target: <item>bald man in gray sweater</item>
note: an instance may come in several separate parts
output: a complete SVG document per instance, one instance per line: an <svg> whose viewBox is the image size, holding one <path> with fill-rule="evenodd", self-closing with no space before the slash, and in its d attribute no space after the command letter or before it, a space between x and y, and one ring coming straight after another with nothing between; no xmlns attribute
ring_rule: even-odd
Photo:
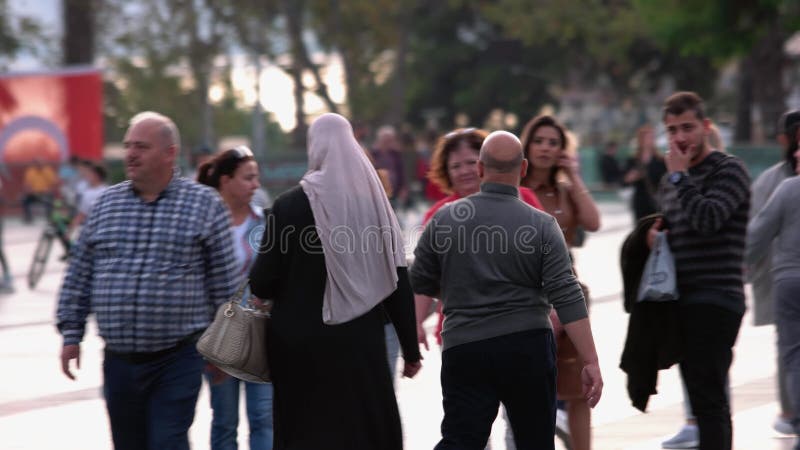
<svg viewBox="0 0 800 450"><path fill-rule="evenodd" d="M494 131L484 142L480 155L479 172L483 180L480 192L445 206L428 223L415 251L415 262L409 273L415 293L442 299L445 318L443 327L442 382L444 414L441 440L435 449L484 449L500 402L505 405L518 449L554 449L556 366L554 339L548 315L552 305L585 363L582 376L587 401L592 407L600 400L603 384L582 291L572 271L569 255L561 231L553 217L529 206L519 199L518 186L527 169L520 142L513 134Z"/></svg>

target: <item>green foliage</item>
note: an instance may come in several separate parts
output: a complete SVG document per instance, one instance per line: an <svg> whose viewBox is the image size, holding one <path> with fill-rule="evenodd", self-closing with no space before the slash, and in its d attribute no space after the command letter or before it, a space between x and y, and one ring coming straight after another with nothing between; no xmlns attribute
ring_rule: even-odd
<svg viewBox="0 0 800 450"><path fill-rule="evenodd" d="M9 12L9 8L7 0L0 0L0 67L2 67L3 59L11 57L24 50L35 53L37 49L36 46L44 41L44 37L40 25L34 18L28 17L12 16Z"/></svg>
<svg viewBox="0 0 800 450"><path fill-rule="evenodd" d="M800 3L795 0L706 0L702 1L686 0L632 0L635 9L649 26L652 35L669 47L679 49L684 55L709 55L718 61L725 61L731 57L748 53L771 27L780 27L790 30L797 30L800 26Z"/></svg>

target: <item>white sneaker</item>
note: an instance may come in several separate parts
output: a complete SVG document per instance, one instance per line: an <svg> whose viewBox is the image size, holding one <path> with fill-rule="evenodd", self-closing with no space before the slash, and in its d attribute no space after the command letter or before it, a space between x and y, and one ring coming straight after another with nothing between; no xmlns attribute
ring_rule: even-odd
<svg viewBox="0 0 800 450"><path fill-rule="evenodd" d="M555 426L556 424L556 429L562 431L565 435L569 435L569 424L567 415L566 411L557 408L556 413L556 419Z"/></svg>
<svg viewBox="0 0 800 450"><path fill-rule="evenodd" d="M674 437L662 442L661 446L665 449L691 449L698 448L699 444L699 432L696 425L684 425Z"/></svg>
<svg viewBox="0 0 800 450"><path fill-rule="evenodd" d="M781 416L777 416L773 424L773 429L779 433L786 435L796 435L795 431L790 419L787 419Z"/></svg>
<svg viewBox="0 0 800 450"><path fill-rule="evenodd" d="M556 436L561 442L563 446L566 450L570 450L572 448L570 435L569 432L569 428L568 419L566 411L557 408L556 415L556 423L555 432Z"/></svg>

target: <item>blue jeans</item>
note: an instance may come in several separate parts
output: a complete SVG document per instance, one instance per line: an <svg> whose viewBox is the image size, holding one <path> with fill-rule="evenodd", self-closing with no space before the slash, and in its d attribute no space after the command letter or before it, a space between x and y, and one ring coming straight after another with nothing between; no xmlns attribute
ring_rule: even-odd
<svg viewBox="0 0 800 450"><path fill-rule="evenodd" d="M115 450L189 450L188 431L193 421L199 391L202 381L204 361L195 348L194 342L187 342L173 351L157 357L142 359L142 355L121 355L106 351L103 365L104 379L104 394L110 421Z"/></svg>
<svg viewBox="0 0 800 450"><path fill-rule="evenodd" d="M244 384L249 431L249 449L254 450L272 450L273 434L272 401L273 391L272 384L263 384L247 382L230 376L218 384L211 384L209 379L213 416L211 430L211 450L237 450L237 431L239 419L239 402L241 387Z"/></svg>

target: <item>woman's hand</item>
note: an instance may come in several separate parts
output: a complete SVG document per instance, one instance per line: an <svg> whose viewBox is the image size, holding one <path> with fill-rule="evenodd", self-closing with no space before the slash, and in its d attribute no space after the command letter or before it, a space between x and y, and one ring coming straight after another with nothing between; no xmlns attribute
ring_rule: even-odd
<svg viewBox="0 0 800 450"><path fill-rule="evenodd" d="M579 161L576 156L572 155L564 154L558 159L557 165L561 168L564 169L568 176L572 179L580 178L580 165Z"/></svg>
<svg viewBox="0 0 800 450"><path fill-rule="evenodd" d="M623 180L627 184L632 183L639 180L643 178L644 176L643 172L637 168L633 168L626 173Z"/></svg>
<svg viewBox="0 0 800 450"><path fill-rule="evenodd" d="M229 375L217 367L210 363L206 363L205 370L211 378L211 384L216 385L221 383L227 379Z"/></svg>
<svg viewBox="0 0 800 450"><path fill-rule="evenodd" d="M418 373L422 366L421 359L420 361L412 362L405 361L403 371L403 377L412 378Z"/></svg>

